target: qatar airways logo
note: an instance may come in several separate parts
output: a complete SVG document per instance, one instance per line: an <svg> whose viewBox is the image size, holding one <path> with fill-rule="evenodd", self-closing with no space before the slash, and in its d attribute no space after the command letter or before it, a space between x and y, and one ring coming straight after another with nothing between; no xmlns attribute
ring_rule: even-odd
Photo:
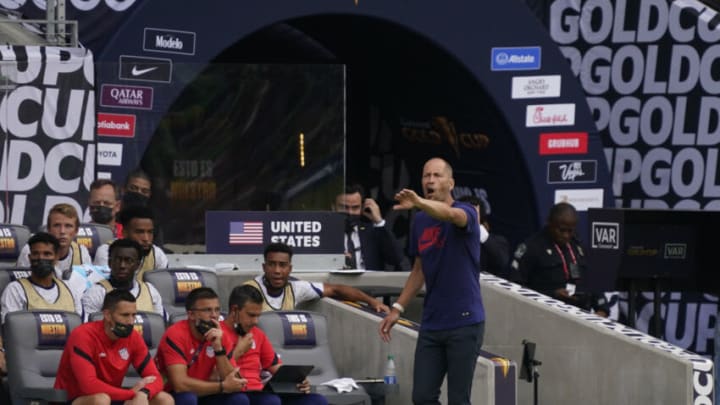
<svg viewBox="0 0 720 405"><path fill-rule="evenodd" d="M97 134L100 136L123 137L130 138L135 137L136 115L123 114L98 113L97 120Z"/></svg>
<svg viewBox="0 0 720 405"><path fill-rule="evenodd" d="M571 104L556 104L534 105L528 105L526 109L526 127L562 126L575 125L575 104L569 103Z"/></svg>
<svg viewBox="0 0 720 405"><path fill-rule="evenodd" d="M100 105L104 107L139 109L144 109L148 110L152 109L153 101L153 87L120 85L110 84L103 84L101 87L101 92Z"/></svg>

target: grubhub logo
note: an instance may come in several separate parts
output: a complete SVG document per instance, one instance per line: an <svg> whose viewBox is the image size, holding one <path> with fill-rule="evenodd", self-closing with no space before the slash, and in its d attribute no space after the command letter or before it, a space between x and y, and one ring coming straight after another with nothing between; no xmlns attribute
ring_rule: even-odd
<svg viewBox="0 0 720 405"><path fill-rule="evenodd" d="M588 150L588 132L568 132L566 133L541 133L539 140L539 155L545 155L568 154L587 154Z"/></svg>
<svg viewBox="0 0 720 405"><path fill-rule="evenodd" d="M136 119L136 115L125 114L98 113L97 120L97 135L102 136L133 138L135 135Z"/></svg>
<svg viewBox="0 0 720 405"><path fill-rule="evenodd" d="M607 222L593 222L591 225L592 236L591 241L591 247L597 249L619 249L619 223Z"/></svg>

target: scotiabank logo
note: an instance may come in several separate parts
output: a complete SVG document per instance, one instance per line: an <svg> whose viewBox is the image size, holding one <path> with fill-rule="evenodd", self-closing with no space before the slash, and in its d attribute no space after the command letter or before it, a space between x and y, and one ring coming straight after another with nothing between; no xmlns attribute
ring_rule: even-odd
<svg viewBox="0 0 720 405"><path fill-rule="evenodd" d="M98 113L97 120L97 134L100 136L123 137L130 138L135 137L136 116L129 114Z"/></svg>
<svg viewBox="0 0 720 405"><path fill-rule="evenodd" d="M586 154L588 149L588 134L585 132L572 132L568 133L543 133L540 135L539 154L542 155L567 154Z"/></svg>

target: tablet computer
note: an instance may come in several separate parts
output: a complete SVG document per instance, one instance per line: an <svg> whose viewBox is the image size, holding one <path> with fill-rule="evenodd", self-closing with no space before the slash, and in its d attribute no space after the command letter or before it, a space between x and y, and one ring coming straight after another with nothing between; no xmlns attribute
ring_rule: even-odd
<svg viewBox="0 0 720 405"><path fill-rule="evenodd" d="M297 384L302 383L314 367L311 365L289 365L283 364L265 385L262 391L266 391L276 393L298 393Z"/></svg>

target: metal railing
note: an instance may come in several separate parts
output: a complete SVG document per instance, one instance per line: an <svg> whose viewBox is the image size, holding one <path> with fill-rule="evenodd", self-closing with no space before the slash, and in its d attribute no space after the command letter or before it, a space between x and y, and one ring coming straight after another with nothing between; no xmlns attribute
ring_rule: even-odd
<svg viewBox="0 0 720 405"><path fill-rule="evenodd" d="M0 25L7 24L3 33L7 37L4 41L11 45L16 44L26 44L27 41L31 40L38 44L42 41L47 45L73 47L77 47L79 43L78 21L66 19L66 0L47 0L46 19L22 19L20 14L16 12L8 10L3 10L5 15L0 15Z"/></svg>
<svg viewBox="0 0 720 405"><path fill-rule="evenodd" d="M45 27L44 32L39 32L38 37L44 37L48 45L58 46L77 47L79 42L78 39L78 25L77 21L61 21L53 20L31 19L16 20L10 19L0 19L0 24L13 24L18 26L27 25L36 25L38 29L42 31L40 27Z"/></svg>

